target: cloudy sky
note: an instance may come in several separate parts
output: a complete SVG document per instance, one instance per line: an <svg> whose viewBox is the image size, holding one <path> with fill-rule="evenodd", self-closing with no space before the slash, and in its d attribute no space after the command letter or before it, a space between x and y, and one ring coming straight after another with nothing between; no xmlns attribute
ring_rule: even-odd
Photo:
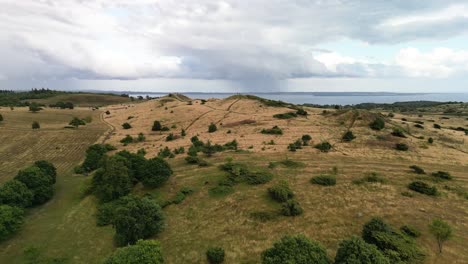
<svg viewBox="0 0 468 264"><path fill-rule="evenodd" d="M468 1L463 0L223 0L30 0L0 0L0 89L29 89L33 87L49 87L55 89L101 89L105 90L237 92L256 91L382 91L405 92L468 92Z"/></svg>

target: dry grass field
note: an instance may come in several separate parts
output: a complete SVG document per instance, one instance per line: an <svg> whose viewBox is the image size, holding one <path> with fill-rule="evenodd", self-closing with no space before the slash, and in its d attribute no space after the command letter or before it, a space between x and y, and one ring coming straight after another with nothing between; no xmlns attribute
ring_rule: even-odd
<svg viewBox="0 0 468 264"><path fill-rule="evenodd" d="M94 218L95 202L92 196L81 197L80 187L89 177L73 175L70 169L79 163L87 146L97 141L112 144L120 150L126 149L133 152L143 148L147 151L146 157L153 157L166 146L172 149L191 146L190 138L196 135L202 140L222 144L237 139L241 151L226 151L204 158L211 166L201 167L185 163L186 153L168 160L175 173L162 188L150 190L138 185L134 191L141 194L149 192L161 200L172 198L182 187L191 187L196 191L182 202L165 208L167 228L155 239L161 240L166 263L206 263L205 252L209 246L222 246L226 251L226 263L259 263L261 253L283 235L301 233L324 244L330 257L334 257L339 241L352 235L359 235L363 224L374 216L380 216L397 228L406 223L417 227L423 234L416 240L427 255L425 263L468 263L468 198L468 143L464 132L452 130L448 127L468 127L466 117L451 116L446 120L439 110L426 113L421 117L416 114L397 114L392 118L387 118L386 129L374 132L367 126L378 114L362 110L330 110L324 115L323 109L305 108L310 114L286 120L274 118L274 114L292 112L290 108L265 106L259 101L238 98L188 101L184 98L167 97L142 103L113 105L99 110L111 112L98 117L100 112L85 109L63 110L46 110L35 115L23 109L0 109L6 120L0 126L1 152L5 159L0 160L0 181L12 178L18 169L37 159L47 158L58 165L61 173L56 195L51 202L30 212L24 228L17 236L3 244L0 253L0 263L21 263L22 250L29 246L40 246L47 255L65 257L72 263L98 263L114 249L111 227L96 227ZM217 167L229 158L271 171L275 178L269 183L255 186L243 184L235 185L233 193L222 197L212 197L208 191L227 175ZM305 213L296 217L278 217L264 223L250 216L254 212L279 210L279 205L268 197L266 189L282 179L288 181ZM454 238L446 243L443 254L436 254L436 243L429 233L427 226L434 217L443 218L454 227ZM423 180L437 187L441 192L440 196L432 197L409 191L406 186L414 179ZM409 165L417 165L429 172L441 170L450 172L455 178L451 181L434 182L429 175L416 175L410 171ZM328 187L309 184L310 177L331 171L337 168L337 185ZM77 130L63 128L72 116L84 117L91 114L94 122ZM367 183L358 185L351 182L371 172L376 172L387 179L386 183ZM310 145L293 152L287 151L287 146L305 134L313 136ZM304 165L293 168L281 166L269 169L269 163L287 159L300 162ZM128 134L136 137L140 132L145 135L146 141L124 145L119 141ZM329 141L333 146L332 152L322 153L312 146L323 141ZM393 137L389 134L395 126L407 130L408 138ZM283 135L265 135L260 131L277 125L283 130ZM156 119L171 130L166 132L155 132L150 129ZM341 135L350 128L357 138L351 142L342 142ZM393 146L400 141L409 145L409 151L396 151ZM41 124L41 129L35 132L30 129L31 122L37 119ZM216 123L218 130L213 133L208 133L209 123ZM423 121L424 130L414 126L414 121ZM177 139L167 142L166 136L172 132ZM132 129L122 129L124 122L131 123ZM406 191L412 192L413 198L401 194ZM185 129L187 136L180 137L181 129ZM433 145L426 142L430 136L434 139ZM441 124L442 129L433 128L434 123Z"/></svg>
<svg viewBox="0 0 468 264"><path fill-rule="evenodd" d="M84 93L74 93L70 94L65 94L43 99L30 99L26 101L36 102L47 105L56 103L60 101L65 102L71 102L77 106L86 107L98 107L102 106L115 104L128 103L131 101L129 97L123 97L116 95L98 94L88 93L90 94Z"/></svg>

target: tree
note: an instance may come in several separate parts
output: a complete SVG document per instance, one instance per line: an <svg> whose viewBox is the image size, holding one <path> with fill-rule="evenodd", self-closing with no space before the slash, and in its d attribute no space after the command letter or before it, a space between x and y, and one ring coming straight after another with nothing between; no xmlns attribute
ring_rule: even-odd
<svg viewBox="0 0 468 264"><path fill-rule="evenodd" d="M20 229L23 223L24 211L20 208L8 205L0 205L0 242L10 237Z"/></svg>
<svg viewBox="0 0 468 264"><path fill-rule="evenodd" d="M160 264L164 263L161 246L159 242L154 240L138 240L135 245L132 245L125 247L117 249L112 255L105 260L104 264Z"/></svg>
<svg viewBox="0 0 468 264"><path fill-rule="evenodd" d="M377 117L374 121L369 124L370 128L374 130L382 130L385 126L385 120L383 118L379 117Z"/></svg>
<svg viewBox="0 0 468 264"><path fill-rule="evenodd" d="M429 226L429 229L432 235L436 238L438 246L439 252L440 253L442 253L442 249L443 243L450 239L452 237L453 233L451 226L446 222L440 219L433 219L433 220Z"/></svg>
<svg viewBox="0 0 468 264"><path fill-rule="evenodd" d="M328 264L330 263L324 247L316 241L312 241L302 235L296 236L285 236L278 242L274 243L273 247L264 251L261 256L263 264L282 264L286 263L305 264L313 263L316 264Z"/></svg>
<svg viewBox="0 0 468 264"><path fill-rule="evenodd" d="M211 157L215 152L216 154L216 147L214 144L213 146L209 140L202 148L202 152L208 157Z"/></svg>
<svg viewBox="0 0 468 264"><path fill-rule="evenodd" d="M39 205L44 203L51 199L54 193L53 184L53 178L45 173L45 172L38 167L32 166L22 170L20 170L14 179L19 181L25 184L33 193L33 205Z"/></svg>
<svg viewBox="0 0 468 264"><path fill-rule="evenodd" d="M44 172L51 177L53 185L54 184L56 183L56 177L57 175L55 166L51 163L45 160L39 160L34 163L34 166L38 167L40 169Z"/></svg>
<svg viewBox="0 0 468 264"><path fill-rule="evenodd" d="M32 125L32 129L40 129L40 125L37 121L33 121Z"/></svg>
<svg viewBox="0 0 468 264"><path fill-rule="evenodd" d="M128 169L125 164L125 158L121 157L117 155L115 155L105 160L103 167L96 172L93 178L93 182L94 192L98 199L104 202L112 201L128 194L132 187L132 183L131 179L129 175Z"/></svg>
<svg viewBox="0 0 468 264"><path fill-rule="evenodd" d="M220 264L224 262L225 254L224 249L220 247L210 247L206 252L207 259L210 264Z"/></svg>
<svg viewBox="0 0 468 264"><path fill-rule="evenodd" d="M89 147L86 151L86 157L82 165L82 167L86 172L90 172L100 167L102 159L105 154L106 153L111 150L110 145L98 144L94 144Z"/></svg>
<svg viewBox="0 0 468 264"><path fill-rule="evenodd" d="M209 126L208 131L209 133L213 133L213 132L217 131L217 126L213 123L212 122Z"/></svg>
<svg viewBox="0 0 468 264"><path fill-rule="evenodd" d="M145 157L144 156L137 153L131 153L126 150L125 150L118 152L116 155L120 156L126 159L125 165L129 170L129 176L133 179L131 180L135 183L142 179L145 168L146 163L147 161Z"/></svg>
<svg viewBox="0 0 468 264"><path fill-rule="evenodd" d="M152 131L161 131L162 127L161 123L159 122L161 121L154 121L152 128Z"/></svg>
<svg viewBox="0 0 468 264"><path fill-rule="evenodd" d="M30 104L29 107L29 111L33 112L34 113L38 112L43 109L36 103L34 102Z"/></svg>
<svg viewBox="0 0 468 264"><path fill-rule="evenodd" d="M133 127L127 122L126 122L122 124L123 129L129 129Z"/></svg>
<svg viewBox="0 0 468 264"><path fill-rule="evenodd" d="M33 197L33 192L23 183L17 180L12 180L6 182L0 189L0 203L24 208L32 205Z"/></svg>
<svg viewBox="0 0 468 264"><path fill-rule="evenodd" d="M307 146L308 145L310 140L312 140L312 137L310 135L306 134L307 135L303 135L301 139L302 139L304 147L305 146Z"/></svg>
<svg viewBox="0 0 468 264"><path fill-rule="evenodd" d="M144 239L152 236L162 231L164 227L164 218L162 210L156 201L146 197L128 196L121 198L124 205L117 208L116 217L113 223L117 235L115 236L117 244L121 246L129 244L135 244L140 239Z"/></svg>
<svg viewBox="0 0 468 264"><path fill-rule="evenodd" d="M79 118L75 117L73 117L73 119L69 122L69 126L70 125L76 128L80 126L81 125L86 125L85 121Z"/></svg>
<svg viewBox="0 0 468 264"><path fill-rule="evenodd" d="M160 158L153 158L148 160L144 166L141 179L142 183L146 187L154 188L162 186L169 178L173 172L169 164L164 160Z"/></svg>
<svg viewBox="0 0 468 264"><path fill-rule="evenodd" d="M334 264L390 264L389 260L381 253L375 245L370 244L366 243L363 239L359 237L354 236L349 239L344 240L340 242L336 255Z"/></svg>

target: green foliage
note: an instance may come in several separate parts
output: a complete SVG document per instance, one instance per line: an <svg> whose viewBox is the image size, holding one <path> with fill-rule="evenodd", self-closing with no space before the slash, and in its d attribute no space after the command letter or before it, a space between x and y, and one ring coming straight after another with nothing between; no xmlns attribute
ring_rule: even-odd
<svg viewBox="0 0 468 264"><path fill-rule="evenodd" d="M433 127L436 129L441 129L441 126L438 124L433 124Z"/></svg>
<svg viewBox="0 0 468 264"><path fill-rule="evenodd" d="M186 136L186 132L185 129L181 129L181 136L184 137Z"/></svg>
<svg viewBox="0 0 468 264"><path fill-rule="evenodd" d="M372 183L379 183L383 184L387 182L387 179L374 172L370 172L372 173L369 173L365 176L363 178L359 179L353 181L354 184L362 184L367 182Z"/></svg>
<svg viewBox="0 0 468 264"><path fill-rule="evenodd" d="M255 185L267 183L273 179L273 175L270 172L266 171L257 171L251 172L249 171L245 176L245 180L248 184Z"/></svg>
<svg viewBox="0 0 468 264"><path fill-rule="evenodd" d="M309 113L302 108L299 108L296 112L297 115L307 116L308 114Z"/></svg>
<svg viewBox="0 0 468 264"><path fill-rule="evenodd" d="M400 227L401 232L402 232L407 235L415 238L420 236L421 234L421 232L419 230L412 226L408 225L404 225Z"/></svg>
<svg viewBox="0 0 468 264"><path fill-rule="evenodd" d="M33 246L29 247L27 247L23 252L24 256L25 264L63 264L67 263L67 259L65 258L53 257L44 256L43 252L38 248Z"/></svg>
<svg viewBox="0 0 468 264"><path fill-rule="evenodd" d="M220 264L224 262L225 254L224 249L220 247L211 247L206 251L206 255L207 259L210 264Z"/></svg>
<svg viewBox="0 0 468 264"><path fill-rule="evenodd" d="M342 140L346 142L349 142L355 139L356 138L353 133L353 132L349 130L350 131L345 132L342 137Z"/></svg>
<svg viewBox="0 0 468 264"><path fill-rule="evenodd" d="M123 150L115 154L115 156L121 157L125 160L122 160L127 168L128 168L128 172L129 176L132 180L133 183L135 183L143 178L143 174L145 169L145 166L147 161L145 157L144 156L137 153L131 153L127 150Z"/></svg>
<svg viewBox="0 0 468 264"><path fill-rule="evenodd" d="M282 135L283 133L282 129L277 126L274 126L270 129L262 129L261 132L263 134L269 134L278 135Z"/></svg>
<svg viewBox="0 0 468 264"><path fill-rule="evenodd" d="M429 144L433 144L434 141L432 137L430 137L429 139L428 137L428 142Z"/></svg>
<svg viewBox="0 0 468 264"><path fill-rule="evenodd" d="M152 158L147 161L143 169L141 181L145 187L154 188L162 186L169 178L173 173L173 172L169 164L164 160L160 158Z"/></svg>
<svg viewBox="0 0 468 264"><path fill-rule="evenodd" d="M187 156L185 159L187 163L192 164L197 164L202 160L199 157L195 156Z"/></svg>
<svg viewBox="0 0 468 264"><path fill-rule="evenodd" d="M64 102L60 101L54 104L49 104L49 107L53 108L68 109L74 109L74 104L71 102Z"/></svg>
<svg viewBox="0 0 468 264"><path fill-rule="evenodd" d="M312 137L310 135L306 134L304 135L302 135L301 139L303 143L304 146L307 146L312 139Z"/></svg>
<svg viewBox="0 0 468 264"><path fill-rule="evenodd" d="M129 144L134 142L134 140L132 136L128 135L127 135L122 139L119 141L125 145Z"/></svg>
<svg viewBox="0 0 468 264"><path fill-rule="evenodd" d="M94 193L98 199L102 202L106 202L114 200L126 195L131 191L132 185L132 180L129 174L129 170L126 165L126 159L117 155L107 158L104 163L102 168L96 171L94 175L92 184Z"/></svg>
<svg viewBox="0 0 468 264"><path fill-rule="evenodd" d="M129 129L133 127L127 122L126 122L122 124L122 128L125 129Z"/></svg>
<svg viewBox="0 0 468 264"><path fill-rule="evenodd" d="M122 205L116 208L115 217L113 224L116 232L115 239L118 245L121 246L130 244L134 244L140 239L146 239L161 232L164 227L164 216L161 207L153 200L147 197L126 196L121 198Z"/></svg>
<svg viewBox="0 0 468 264"><path fill-rule="evenodd" d="M217 132L217 126L213 123L211 123L208 128L208 132L211 133L215 132L216 130Z"/></svg>
<svg viewBox="0 0 468 264"><path fill-rule="evenodd" d="M255 211L250 213L250 217L255 220L262 222L265 222L274 220L278 218L278 214L276 212L268 211Z"/></svg>
<svg viewBox="0 0 468 264"><path fill-rule="evenodd" d="M442 247L444 242L450 239L453 235L452 227L446 222L441 219L433 219L433 220L429 226L429 230L432 235L436 238L438 244L439 252L440 253L442 253Z"/></svg>
<svg viewBox="0 0 468 264"><path fill-rule="evenodd" d="M290 159L287 159L283 160L275 162L271 162L270 161L269 168L274 168L279 165L281 165L288 168L300 168L305 167L305 164L301 162L295 161Z"/></svg>
<svg viewBox="0 0 468 264"><path fill-rule="evenodd" d="M234 192L234 190L232 186L224 185L219 185L209 189L209 192L210 196L215 197L220 197L228 195Z"/></svg>
<svg viewBox="0 0 468 264"><path fill-rule="evenodd" d="M161 131L169 131L170 130L169 127L165 126L164 125L161 129Z"/></svg>
<svg viewBox="0 0 468 264"><path fill-rule="evenodd" d="M407 144L403 143L396 143L395 145L395 149L401 151L407 151L409 148Z"/></svg>
<svg viewBox="0 0 468 264"><path fill-rule="evenodd" d="M385 126L385 120L383 118L379 117L377 117L373 122L369 124L370 128L374 130L382 130Z"/></svg>
<svg viewBox="0 0 468 264"><path fill-rule="evenodd" d="M184 187L179 191L178 191L174 197L170 200L166 201L162 207L165 207L171 204L179 204L186 199L186 197L194 192L194 190L188 187Z"/></svg>
<svg viewBox="0 0 468 264"><path fill-rule="evenodd" d="M405 135L403 130L399 128L394 128L391 134L394 136L404 138L406 138L406 135Z"/></svg>
<svg viewBox="0 0 468 264"><path fill-rule="evenodd" d="M32 206L33 198L34 193L30 190L28 188L25 184L20 181L16 180L10 180L3 184L0 188L0 203L3 204L19 207L23 208Z"/></svg>
<svg viewBox="0 0 468 264"><path fill-rule="evenodd" d="M322 152L328 152L332 149L332 145L328 142L326 141L321 143L320 143L316 145L315 144L315 148L320 150Z"/></svg>
<svg viewBox="0 0 468 264"><path fill-rule="evenodd" d="M98 144L94 144L89 147L86 151L86 156L84 161L81 167L83 168L85 172L90 172L100 167L102 162L102 159L107 152L115 149L114 147L110 145Z"/></svg>
<svg viewBox="0 0 468 264"><path fill-rule="evenodd" d="M54 181L52 176L49 175L39 168L35 166L31 166L23 170L20 170L14 179L23 183L27 186L28 189L32 191L33 195L33 199L32 201L33 205L39 205L44 203L51 199L54 193L53 184Z"/></svg>
<svg viewBox="0 0 468 264"><path fill-rule="evenodd" d="M40 129L40 125L39 122L35 121L33 121L32 125L32 129Z"/></svg>
<svg viewBox="0 0 468 264"><path fill-rule="evenodd" d="M24 213L22 209L18 207L7 205L0 205L0 241L8 239L20 229L23 223Z"/></svg>
<svg viewBox="0 0 468 264"><path fill-rule="evenodd" d="M146 138L143 133L139 133L137 139L138 142L142 142L146 140Z"/></svg>
<svg viewBox="0 0 468 264"><path fill-rule="evenodd" d="M384 222L381 218L373 218L363 226L362 238L368 243L375 245L390 261L390 263L412 263L420 261L424 258L424 254L416 244L413 238L405 235L398 231L393 229L393 227Z"/></svg>
<svg viewBox="0 0 468 264"><path fill-rule="evenodd" d="M160 131L162 130L162 126L160 122L161 121L154 121L152 128L152 131Z"/></svg>
<svg viewBox="0 0 468 264"><path fill-rule="evenodd" d="M307 264L311 263L318 264L327 264L331 263L327 256L325 248L317 242L309 240L309 239L302 235L296 236L285 236L278 242L274 243L273 247L268 249L263 252L261 257L262 261L262 264L286 264L284 263Z"/></svg>
<svg viewBox="0 0 468 264"><path fill-rule="evenodd" d="M138 240L135 245L132 245L117 249L114 253L105 260L104 264L160 264L164 263L164 261L161 246L159 242L154 240Z"/></svg>
<svg viewBox="0 0 468 264"><path fill-rule="evenodd" d="M277 184L269 188L268 189L268 193L271 198L278 202L286 202L286 201L291 199L295 196L293 192L286 181L282 181Z"/></svg>
<svg viewBox="0 0 468 264"><path fill-rule="evenodd" d="M40 105L34 102L30 104L29 107L29 111L35 113L40 111L44 109L41 107L40 106Z"/></svg>
<svg viewBox="0 0 468 264"><path fill-rule="evenodd" d="M434 177L445 180L449 180L453 179L453 177L449 172L441 171L436 171L438 172L433 172L431 175Z"/></svg>
<svg viewBox="0 0 468 264"><path fill-rule="evenodd" d="M390 264L389 260L379 251L375 245L366 243L363 239L359 237L354 236L352 237L341 241L336 254L334 263L337 264Z"/></svg>
<svg viewBox="0 0 468 264"><path fill-rule="evenodd" d="M39 89L35 88L31 90L19 92L15 91L0 90L0 106L16 106L21 107L30 105L28 101L24 102L24 100L33 99L42 99L52 97L60 94L64 94L67 92L56 91L48 89L43 89L45 88Z"/></svg>
<svg viewBox="0 0 468 264"><path fill-rule="evenodd" d="M331 186L336 185L336 176L332 175L331 175L321 174L323 175L316 176L311 179L310 182L313 184L321 185L326 186Z"/></svg>
<svg viewBox="0 0 468 264"><path fill-rule="evenodd" d="M69 126L70 125L76 128L80 126L81 125L86 125L85 121L77 117L73 117L73 119L69 122Z"/></svg>
<svg viewBox="0 0 468 264"><path fill-rule="evenodd" d="M297 216L302 214L303 212L303 210L299 203L294 199L290 199L285 202L281 204L281 211L282 215L287 216Z"/></svg>
<svg viewBox="0 0 468 264"><path fill-rule="evenodd" d="M227 150L237 150L238 148L238 144L237 140L233 139L235 140L228 142L223 145L223 148Z"/></svg>
<svg viewBox="0 0 468 264"><path fill-rule="evenodd" d="M171 141L175 139L173 138L175 138L173 133L172 133L168 134L168 136L166 137L166 141Z"/></svg>
<svg viewBox="0 0 468 264"><path fill-rule="evenodd" d="M434 196L438 195L438 191L436 187L434 186L430 186L426 183L421 181L412 181L408 186L409 189L420 193L432 196Z"/></svg>
<svg viewBox="0 0 468 264"><path fill-rule="evenodd" d="M170 152L172 151L166 146L165 148L161 149L160 150L158 154L158 157L162 158L166 158L172 156L170 155L174 155Z"/></svg>
<svg viewBox="0 0 468 264"><path fill-rule="evenodd" d="M0 122L4 121L3 115L1 113L0 116Z"/></svg>
<svg viewBox="0 0 468 264"><path fill-rule="evenodd" d="M420 167L416 165L411 165L409 168L413 170L414 173L419 174L425 174L424 168L423 170L421 167Z"/></svg>
<svg viewBox="0 0 468 264"><path fill-rule="evenodd" d="M282 113L273 115L274 118L283 119L289 119L297 117L297 114L294 112L289 112L287 113Z"/></svg>
<svg viewBox="0 0 468 264"><path fill-rule="evenodd" d="M53 185L54 184L56 183L56 177L57 175L55 166L51 163L45 160L39 160L34 163L34 166L38 167L40 169L45 173L51 177Z"/></svg>

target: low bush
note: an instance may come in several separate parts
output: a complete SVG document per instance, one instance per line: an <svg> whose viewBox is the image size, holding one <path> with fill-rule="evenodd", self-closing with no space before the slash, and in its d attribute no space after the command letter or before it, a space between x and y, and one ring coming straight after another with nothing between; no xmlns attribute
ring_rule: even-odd
<svg viewBox="0 0 468 264"><path fill-rule="evenodd" d="M302 214L303 212L303 210L299 203L295 200L294 199L290 199L281 204L281 211L282 215L287 216L297 216Z"/></svg>
<svg viewBox="0 0 468 264"><path fill-rule="evenodd" d="M254 172L250 172L245 175L245 179L248 184L255 185L267 183L273 179L273 174L267 171L258 171Z"/></svg>
<svg viewBox="0 0 468 264"><path fill-rule="evenodd" d="M407 144L403 143L399 143L395 144L395 149L401 151L407 151L409 148Z"/></svg>
<svg viewBox="0 0 468 264"><path fill-rule="evenodd" d="M3 241L9 238L14 234L19 231L23 224L24 213L23 209L15 206L5 205L0 205L0 241Z"/></svg>
<svg viewBox="0 0 468 264"><path fill-rule="evenodd" d="M132 136L128 135L127 135L122 139L119 141L124 144L129 144L134 142L134 140Z"/></svg>
<svg viewBox="0 0 468 264"><path fill-rule="evenodd" d="M164 260L161 247L159 241L149 240L138 240L135 245L132 245L117 249L115 252L104 261L104 264L163 264Z"/></svg>
<svg viewBox="0 0 468 264"><path fill-rule="evenodd" d="M433 127L436 129L441 129L442 127L438 124L433 124Z"/></svg>
<svg viewBox="0 0 468 264"><path fill-rule="evenodd" d="M425 129L423 128L425 127L419 124L415 124L414 127L421 129Z"/></svg>
<svg viewBox="0 0 468 264"><path fill-rule="evenodd" d="M290 188L286 181L282 181L277 184L269 188L268 189L268 193L271 198L278 202L285 202L288 200L293 198L294 196L293 192Z"/></svg>
<svg viewBox="0 0 468 264"><path fill-rule="evenodd" d="M348 131L344 133L342 137L342 140L346 142L349 142L355 139L356 138L353 133L352 131Z"/></svg>
<svg viewBox="0 0 468 264"><path fill-rule="evenodd" d="M186 162L190 164L197 164L202 160L199 157L195 156L187 156L185 159Z"/></svg>
<svg viewBox="0 0 468 264"><path fill-rule="evenodd" d="M430 137L429 139L428 137L428 142L429 144L433 144L434 141L432 137Z"/></svg>
<svg viewBox="0 0 468 264"><path fill-rule="evenodd" d="M282 129L277 126L275 126L270 129L262 129L261 132L263 134L269 134L278 135L282 135L283 133Z"/></svg>
<svg viewBox="0 0 468 264"><path fill-rule="evenodd" d="M377 117L374 121L369 124L369 127L374 130L382 130L385 126L385 120L383 118L379 117Z"/></svg>
<svg viewBox="0 0 468 264"><path fill-rule="evenodd" d="M216 130L217 132L217 126L213 123L211 123L208 128L208 132L211 133L215 132Z"/></svg>
<svg viewBox="0 0 468 264"><path fill-rule="evenodd" d="M392 135L397 137L406 138L406 136L403 131L402 129L396 128L394 129L393 130L391 134L392 134Z"/></svg>
<svg viewBox="0 0 468 264"><path fill-rule="evenodd" d="M375 245L367 243L360 237L353 236L349 239L342 240L339 245L335 258L334 264L390 264L388 258L383 255L378 249Z"/></svg>
<svg viewBox="0 0 468 264"><path fill-rule="evenodd" d="M372 172L360 179L354 180L353 179L353 183L356 184L362 184L367 182L370 183L379 183L383 184L387 182L387 179L374 172Z"/></svg>
<svg viewBox="0 0 468 264"><path fill-rule="evenodd" d="M122 124L123 129L129 129L133 127L127 122L126 122Z"/></svg>
<svg viewBox="0 0 468 264"><path fill-rule="evenodd" d="M297 114L294 112L289 112L287 113L282 113L273 115L274 118L283 119L289 119L297 117Z"/></svg>
<svg viewBox="0 0 468 264"><path fill-rule="evenodd" d="M307 146L312 139L312 137L310 135L306 134L302 136L301 139L303 143L304 146Z"/></svg>
<svg viewBox="0 0 468 264"><path fill-rule="evenodd" d="M210 264L220 264L224 262L225 254L224 249L220 247L211 247L206 251L206 255L207 259Z"/></svg>
<svg viewBox="0 0 468 264"><path fill-rule="evenodd" d="M419 174L426 174L424 170L425 169L423 169L420 167L416 165L411 165L409 168L413 170L414 173Z"/></svg>
<svg viewBox="0 0 468 264"><path fill-rule="evenodd" d="M315 145L315 148L321 151L322 152L328 152L332 149L332 145L328 142L326 141L324 142L323 142L319 144Z"/></svg>
<svg viewBox="0 0 468 264"><path fill-rule="evenodd" d="M408 185L408 188L411 190L424 194L432 196L434 196L438 195L438 191L436 187L434 186L430 186L426 183L421 181L414 181Z"/></svg>
<svg viewBox="0 0 468 264"><path fill-rule="evenodd" d="M421 232L419 230L412 226L408 225L404 225L400 227L400 229L403 233L407 235L415 238L420 236L421 234Z"/></svg>
<svg viewBox="0 0 468 264"><path fill-rule="evenodd" d="M441 171L436 171L438 172L434 172L431 174L432 176L440 179L449 180L453 179L453 177L449 172Z"/></svg>
<svg viewBox="0 0 468 264"><path fill-rule="evenodd" d="M270 211L256 211L250 213L250 217L255 220L262 222L265 222L274 220L278 218L278 214L276 212Z"/></svg>
<svg viewBox="0 0 468 264"><path fill-rule="evenodd" d="M35 121L33 121L32 125L32 129L40 129L40 125L39 122Z"/></svg>
<svg viewBox="0 0 468 264"><path fill-rule="evenodd" d="M308 112L301 108L297 110L296 113L298 115L307 116L308 114Z"/></svg>
<svg viewBox="0 0 468 264"><path fill-rule="evenodd" d="M323 174L323 175L316 176L311 179L310 182L313 184L321 185L326 186L331 186L336 185L336 177L331 175L327 175Z"/></svg>
<svg viewBox="0 0 468 264"><path fill-rule="evenodd" d="M171 133L166 137L166 141L170 141L174 140L174 135L175 134Z"/></svg>
<svg viewBox="0 0 468 264"><path fill-rule="evenodd" d="M325 248L318 242L309 240L309 239L302 235L296 236L288 236L282 237L280 241L274 243L273 247L262 252L261 258L262 264L276 264L295 263L300 264L304 263L325 264L330 264L331 262L328 258Z"/></svg>
<svg viewBox="0 0 468 264"><path fill-rule="evenodd" d="M214 197L220 197L228 195L234 192L234 191L233 187L226 185L219 185L209 189L209 194Z"/></svg>

